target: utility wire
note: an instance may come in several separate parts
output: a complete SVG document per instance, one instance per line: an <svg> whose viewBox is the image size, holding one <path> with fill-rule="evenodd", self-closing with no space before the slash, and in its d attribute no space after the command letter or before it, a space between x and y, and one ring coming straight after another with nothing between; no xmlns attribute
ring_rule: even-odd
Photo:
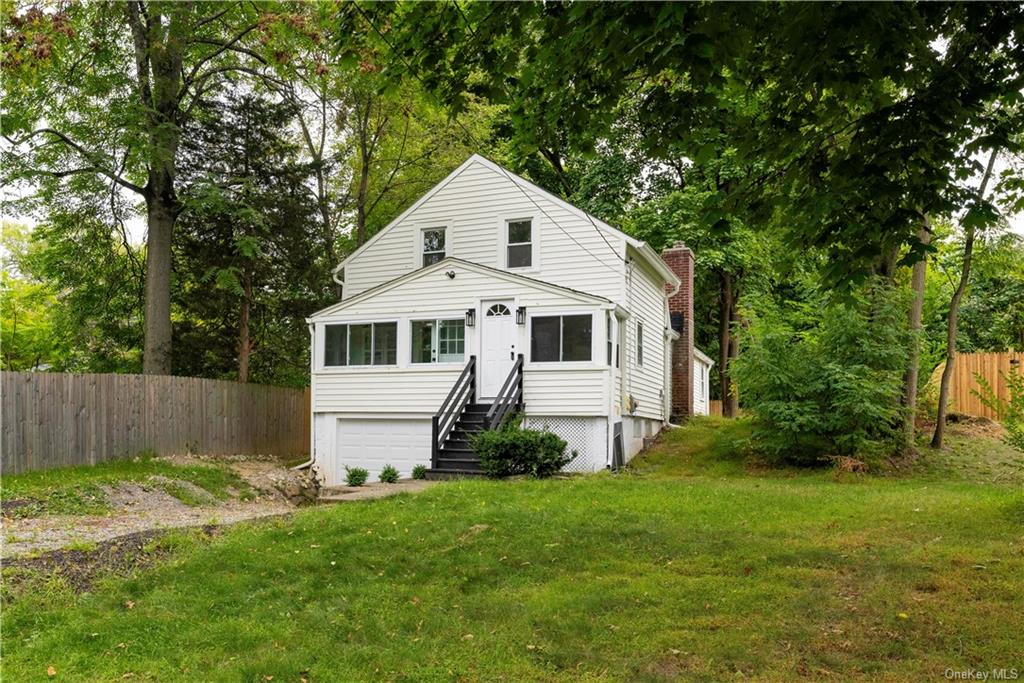
<svg viewBox="0 0 1024 683"><path fill-rule="evenodd" d="M604 260L599 257L581 243L544 209L529 192L527 192L507 170L499 164L495 164L502 174L553 224L582 249L598 262L607 265ZM403 63L416 80L424 87L424 91L433 95L431 90L421 78L413 67L378 28L362 8L356 2L355 6L374 31ZM627 261L622 258L604 236L603 232L586 211L583 212L616 258L625 263ZM455 115L453 119L471 140L475 144L482 148L484 144ZM441 102L436 102L442 106Z"/></svg>

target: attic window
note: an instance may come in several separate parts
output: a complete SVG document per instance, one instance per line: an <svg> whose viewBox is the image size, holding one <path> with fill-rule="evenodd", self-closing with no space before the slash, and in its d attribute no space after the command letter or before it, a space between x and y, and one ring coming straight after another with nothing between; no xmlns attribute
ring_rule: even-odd
<svg viewBox="0 0 1024 683"><path fill-rule="evenodd" d="M532 232L532 220L527 219L523 220L513 220L507 222L507 268L527 268L532 266L533 237Z"/></svg>
<svg viewBox="0 0 1024 683"><path fill-rule="evenodd" d="M422 266L425 267L441 261L446 257L446 228L442 227L425 229L422 232Z"/></svg>

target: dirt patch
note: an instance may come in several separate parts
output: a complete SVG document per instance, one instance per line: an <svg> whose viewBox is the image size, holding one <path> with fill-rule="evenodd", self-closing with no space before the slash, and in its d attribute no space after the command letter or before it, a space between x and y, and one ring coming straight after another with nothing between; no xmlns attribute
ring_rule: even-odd
<svg viewBox="0 0 1024 683"><path fill-rule="evenodd" d="M104 543L142 533L209 524L229 524L251 519L288 514L298 506L314 502L320 490L308 472L287 469L279 459L256 457L205 458L193 456L167 457L172 464L228 466L239 474L251 488L242 498L241 492L227 492L233 496L221 501L204 489L188 481L157 475L140 482L125 481L101 487L103 496L110 509L102 514L22 516L15 511L34 501L4 501L2 557L6 559L31 553L50 552L91 543Z"/></svg>
<svg viewBox="0 0 1024 683"><path fill-rule="evenodd" d="M31 506L34 501L27 499L10 499L0 501L0 514L5 517L10 516L14 516L17 510Z"/></svg>
<svg viewBox="0 0 1024 683"><path fill-rule="evenodd" d="M1006 436L1006 430L1001 424L988 418L972 416L956 413L947 416L947 424L956 424L955 433L968 437L985 438L996 440L1003 440Z"/></svg>
<svg viewBox="0 0 1024 683"><path fill-rule="evenodd" d="M18 587L30 579L36 573L61 577L77 593L88 591L97 578L109 575L127 575L138 569L149 566L168 553L169 549L152 542L168 533L162 530L150 530L133 533L100 543L93 549L60 549L29 557L10 560L4 563L4 581L7 595L16 595ZM212 525L199 527L204 536L211 537L221 533L220 528Z"/></svg>

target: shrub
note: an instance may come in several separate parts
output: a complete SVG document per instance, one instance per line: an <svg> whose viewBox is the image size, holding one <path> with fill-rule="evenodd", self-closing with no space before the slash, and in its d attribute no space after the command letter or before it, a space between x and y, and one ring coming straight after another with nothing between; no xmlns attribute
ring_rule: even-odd
<svg viewBox="0 0 1024 683"><path fill-rule="evenodd" d="M742 352L731 368L745 407L755 418L750 447L776 462L801 465L818 464L833 456L852 457L873 463L900 450L903 444L901 399L909 338L906 332L905 311L898 295L888 286L873 282L845 303L831 303L822 295L812 291L807 302L783 311L769 303L746 313L750 324L739 333Z"/></svg>
<svg viewBox="0 0 1024 683"><path fill-rule="evenodd" d="M1009 400L1005 400L999 397L984 377L976 372L975 377L982 391L973 391L983 404L996 412L997 418L1008 432L1004 442L1024 452L1024 377L1017 368L1011 367L1009 373L999 372L1007 386L1009 394Z"/></svg>
<svg viewBox="0 0 1024 683"><path fill-rule="evenodd" d="M397 483L399 479L399 474L396 468L395 468L389 464L383 467L379 476L379 480L383 483Z"/></svg>
<svg viewBox="0 0 1024 683"><path fill-rule="evenodd" d="M425 465L420 464L413 466L412 473L412 478L415 480L421 480L426 479L427 468Z"/></svg>
<svg viewBox="0 0 1024 683"><path fill-rule="evenodd" d="M357 487L365 484L368 478L369 474L366 469L359 467L350 468L346 465L346 482L349 486L353 486Z"/></svg>
<svg viewBox="0 0 1024 683"><path fill-rule="evenodd" d="M517 420L511 420L503 429L484 431L477 434L472 438L472 447L479 456L482 468L488 476L499 477L526 474L539 478L547 477L557 472L575 457L575 450L570 457L565 455L566 442L552 432L522 428Z"/></svg>

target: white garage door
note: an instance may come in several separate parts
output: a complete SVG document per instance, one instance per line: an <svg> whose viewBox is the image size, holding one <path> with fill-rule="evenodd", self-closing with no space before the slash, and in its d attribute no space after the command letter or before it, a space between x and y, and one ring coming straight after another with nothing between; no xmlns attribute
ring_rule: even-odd
<svg viewBox="0 0 1024 683"><path fill-rule="evenodd" d="M416 464L430 465L431 451L430 447L431 425L429 420L399 419L388 419L338 418L335 443L336 465L332 484L339 485L344 484L345 466L366 468L370 474L370 481L377 481L382 468L389 464L397 468L402 477L410 477L412 469Z"/></svg>

